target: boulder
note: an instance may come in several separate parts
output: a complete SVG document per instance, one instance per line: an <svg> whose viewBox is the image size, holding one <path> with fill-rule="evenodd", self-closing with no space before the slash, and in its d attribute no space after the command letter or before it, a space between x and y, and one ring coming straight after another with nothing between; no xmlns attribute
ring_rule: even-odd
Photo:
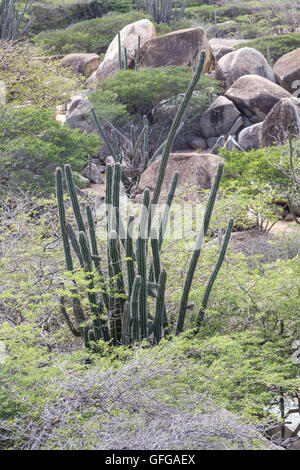
<svg viewBox="0 0 300 470"><path fill-rule="evenodd" d="M184 198L190 200L197 200L197 189L210 189L213 181L217 166L220 161L218 156L209 154L187 153L180 153L176 154L170 154L166 170L166 174L161 192L165 193L169 190L174 173L177 171L179 172L179 178L176 193L184 192L185 194ZM138 188L138 192L141 193L147 188L153 191L156 183L160 161L159 160L152 163L141 176ZM187 195L187 187L191 193Z"/></svg>
<svg viewBox="0 0 300 470"><path fill-rule="evenodd" d="M203 150L207 149L207 145L206 140L200 137L194 136L187 136L186 141L186 142L192 149L197 150Z"/></svg>
<svg viewBox="0 0 300 470"><path fill-rule="evenodd" d="M232 151L237 150L243 152L244 150L238 143L233 136L230 135L226 141L223 147L225 149L229 151Z"/></svg>
<svg viewBox="0 0 300 470"><path fill-rule="evenodd" d="M100 169L95 163L91 163L91 164L86 166L84 169L83 173L86 178L93 183L100 184L102 184L104 181L102 177Z"/></svg>
<svg viewBox="0 0 300 470"><path fill-rule="evenodd" d="M226 88L230 87L239 77L246 75L256 75L264 77L274 82L275 82L275 77L273 71L262 54L254 48L245 47L229 53L222 57L218 62L215 75L216 79L224 81L226 84Z"/></svg>
<svg viewBox="0 0 300 470"><path fill-rule="evenodd" d="M87 97L76 96L72 102L68 110L66 117L66 122L70 128L79 129L79 132L99 135L99 132L90 112L91 108L91 104ZM112 131L114 131L116 137L117 145L125 151L123 152L130 152L132 147L130 140L108 121L105 119L101 119L101 125L109 141L113 146ZM107 156L110 150L104 145L101 151L102 156Z"/></svg>
<svg viewBox="0 0 300 470"><path fill-rule="evenodd" d="M223 96L219 96L211 105L208 109L203 115L200 119L199 124L199 132L201 136L207 139L211 137L218 137L221 135L226 135L230 130L236 121L240 117L240 113L234 104L230 100Z"/></svg>
<svg viewBox="0 0 300 470"><path fill-rule="evenodd" d="M235 46L239 45L239 44L248 42L248 40L240 39L215 38L209 40L209 44L215 57L217 61L224 55L235 50Z"/></svg>
<svg viewBox="0 0 300 470"><path fill-rule="evenodd" d="M88 77L96 70L97 70L100 64L100 58L97 54L93 53L72 53L65 56L62 60L62 65L66 67L70 67L74 74L81 74Z"/></svg>
<svg viewBox="0 0 300 470"><path fill-rule="evenodd" d="M297 90L300 90L300 48L295 50L284 55L274 64L273 69L277 82L285 89L298 97Z"/></svg>
<svg viewBox="0 0 300 470"><path fill-rule="evenodd" d="M225 136L223 135L221 135L218 139L214 146L213 147L211 151L212 154L218 155L218 152L220 148L223 148L226 142Z"/></svg>
<svg viewBox="0 0 300 470"><path fill-rule="evenodd" d="M206 37L206 34L203 28L197 27L199 28L193 28L174 31L163 36L155 37L144 42L145 43L141 46L140 57L140 67L159 67L175 65L184 66L191 66L191 58L192 56L195 64L199 57L200 50L206 50L206 57L204 67L204 72L208 73L215 69L216 62Z"/></svg>
<svg viewBox="0 0 300 470"><path fill-rule="evenodd" d="M143 19L125 26L120 32L122 52L126 46L129 63L134 58L137 50L138 40L139 35L141 39L141 45L148 40L155 37L156 33L154 25L148 19ZM90 84L98 83L106 79L107 77L112 76L120 69L119 62L119 58L118 35L116 35L108 48L103 61L91 79Z"/></svg>
<svg viewBox="0 0 300 470"><path fill-rule="evenodd" d="M225 96L234 103L241 113L247 116L252 121L253 114L254 114L258 122L263 120L270 111L275 105L279 101L283 98L287 98L291 97L290 93L283 89L283 88L264 77L256 75L245 75L241 77L226 91Z"/></svg>
<svg viewBox="0 0 300 470"><path fill-rule="evenodd" d="M289 134L293 137L298 137L300 134L300 129L299 108L289 97L281 100L274 106L265 119L260 130L260 136L261 144L263 147L275 145L280 145L284 144Z"/></svg>
<svg viewBox="0 0 300 470"><path fill-rule="evenodd" d="M238 143L245 151L249 151L253 149L257 150L261 147L260 138L260 131L262 124L263 123L258 123L247 127L240 132L238 138Z"/></svg>

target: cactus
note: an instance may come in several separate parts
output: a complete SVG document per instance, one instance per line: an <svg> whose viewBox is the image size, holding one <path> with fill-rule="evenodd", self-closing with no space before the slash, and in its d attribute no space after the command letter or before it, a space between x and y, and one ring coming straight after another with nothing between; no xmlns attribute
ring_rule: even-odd
<svg viewBox="0 0 300 470"><path fill-rule="evenodd" d="M147 14L151 15L153 22L160 24L161 23L166 23L171 24L172 20L176 22L180 20L184 13L186 6L189 4L190 0L184 0L178 9L178 3L174 0L136 0L136 6L138 10L142 9L142 8L146 10Z"/></svg>
<svg viewBox="0 0 300 470"><path fill-rule="evenodd" d="M15 5L15 0L2 0L0 4L0 39L3 41L12 41L17 40L23 37L29 30L32 23L31 19L24 24L24 19L32 5L34 0L26 0L26 2L21 13L19 13Z"/></svg>
<svg viewBox="0 0 300 470"><path fill-rule="evenodd" d="M106 199L107 269L102 266L104 261L97 244L95 225L91 207L86 205L86 216L80 207L70 166L65 164L65 177L77 228L77 236L71 224L66 222L66 217L63 194L63 174L60 168L56 170L56 188L59 217L67 271L74 274L74 269L71 248L74 252L87 283L86 294L89 308L82 308L79 298L74 277L71 290L75 322L74 325L65 305L65 294L61 296L60 305L62 314L74 336L82 335L85 346L95 349L99 340L110 341L116 346L141 341L153 336L155 345L159 343L168 324L165 299L167 274L162 267L160 254L179 175L175 172L158 229L151 227L155 204L159 198L172 143L180 126L181 120L203 67L205 54L202 53L195 75L183 99L164 145L162 158L157 181L151 202L149 189L144 190L143 200L135 248L131 236L133 221L131 216L125 235L119 205L120 181L124 181L121 165L116 156L118 146L114 143L115 164L106 166ZM220 163L206 208L202 225L187 275L183 292L176 331L177 335L183 330L185 315L188 308L188 298L194 274L204 239L208 229L222 174L223 164ZM233 222L230 221L217 264L207 286L201 307L205 310L211 289L224 259ZM132 136L134 155L137 160L138 150L142 145L143 158L147 158L147 145L148 121L144 117L144 128L137 138L132 130ZM149 234L151 234L152 262L148 265L148 244ZM155 298L155 312L151 313L149 309L148 296ZM126 260L126 274L122 261L123 253ZM108 272L107 280L103 279Z"/></svg>
<svg viewBox="0 0 300 470"><path fill-rule="evenodd" d="M206 56L204 51L201 51L200 58L195 73L191 82L188 88L178 109L174 119L171 126L163 152L160 163L157 179L156 185L153 193L152 200L152 204L157 204L161 191L162 186L164 179L169 156L174 141L179 127L181 123L184 113L186 110L190 101L193 92L196 86L202 72L204 66L205 56Z"/></svg>
<svg viewBox="0 0 300 470"><path fill-rule="evenodd" d="M167 274L165 270L162 270L159 276L159 286L156 301L156 310L154 322L154 336L156 344L160 342L162 335L163 325L163 321L165 310L165 293L167 277Z"/></svg>
<svg viewBox="0 0 300 470"><path fill-rule="evenodd" d="M177 335L183 331L185 318L188 302L188 298L198 260L202 249L204 238L206 236L215 201L217 194L223 171L223 163L219 163L218 169L208 202L207 203L202 225L198 235L188 271L185 282L182 295L178 319L176 330Z"/></svg>
<svg viewBox="0 0 300 470"><path fill-rule="evenodd" d="M150 193L147 188L144 192L138 236L136 244L137 244L136 251L136 258L138 270L138 273L141 277L140 307L141 325L141 337L142 339L147 337L147 275L146 271L147 253L148 225L148 216L150 201Z"/></svg>
<svg viewBox="0 0 300 470"><path fill-rule="evenodd" d="M141 286L141 276L137 275L134 280L134 282L132 288L132 292L130 298L130 313L132 320L132 333L133 341L137 342L140 341L140 312L139 307L140 303L139 302Z"/></svg>
<svg viewBox="0 0 300 470"><path fill-rule="evenodd" d="M209 280L202 300L201 307L198 314L197 323L198 328L202 323L207 306L209 297L214 283L217 277L219 271L223 263L228 245L230 239L231 231L232 233L234 219L232 217L229 221L223 242L221 248L218 259L213 271Z"/></svg>

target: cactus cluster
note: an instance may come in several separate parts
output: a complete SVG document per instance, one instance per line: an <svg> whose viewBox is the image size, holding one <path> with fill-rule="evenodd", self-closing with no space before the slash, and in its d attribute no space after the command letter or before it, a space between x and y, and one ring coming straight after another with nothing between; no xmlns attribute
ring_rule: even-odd
<svg viewBox="0 0 300 470"><path fill-rule="evenodd" d="M123 48L124 58L123 58L122 54L121 35L119 31L118 34L118 48L119 66L120 70L128 70L128 52L126 47ZM140 50L141 42L141 38L139 34L138 38L137 49L135 63L135 70L138 71L139 67Z"/></svg>
<svg viewBox="0 0 300 470"><path fill-rule="evenodd" d="M85 345L89 347L99 340L110 341L115 345L136 343L148 338L154 344L158 344L170 326L169 324L165 298L167 281L167 273L162 267L160 255L170 211L178 180L179 173L175 173L157 229L153 224L155 208L160 196L171 147L203 67L205 53L201 53L201 57L192 81L188 88L175 117L163 150L157 181L152 197L148 188L144 192L135 246L133 242L132 232L134 218L130 217L125 231L119 204L120 183L131 184L123 175L121 164L114 152L115 164L106 166L106 253L107 262L105 268L98 248L92 211L88 204L85 209L85 218L79 203L70 166L65 165L65 176L69 195L77 227L77 236L71 224L66 223L63 189L63 171L60 167L56 171L56 190L61 231L65 257L66 269L70 272L72 280L72 294L74 325L65 305L64 296L60 298L61 312L74 336L82 336ZM195 246L183 291L177 325L176 335L183 331L190 289L205 236L208 230L223 170L223 163L220 163L207 205L202 225ZM224 259L233 223L231 219L227 230L217 263L206 289L199 314L198 325L202 321L212 286ZM76 255L80 267L84 272L87 287L86 291L89 308L88 314L81 304L75 278L72 252ZM136 138L132 132L132 138L135 148L144 136ZM150 313L149 297L155 298L155 306Z"/></svg>
<svg viewBox="0 0 300 470"><path fill-rule="evenodd" d="M27 0L20 14L15 5L15 0L2 0L0 4L0 39L8 41L16 40L20 38L25 35L28 31L31 25L31 21L25 21L25 16L28 12L33 3L33 0Z"/></svg>
<svg viewBox="0 0 300 470"><path fill-rule="evenodd" d="M172 20L173 21L179 21L182 17L184 13L186 7L190 2L190 0L184 0L180 1L176 0L136 0L136 6L138 10L145 9L148 14L152 16L153 21L157 23L166 23L170 24Z"/></svg>

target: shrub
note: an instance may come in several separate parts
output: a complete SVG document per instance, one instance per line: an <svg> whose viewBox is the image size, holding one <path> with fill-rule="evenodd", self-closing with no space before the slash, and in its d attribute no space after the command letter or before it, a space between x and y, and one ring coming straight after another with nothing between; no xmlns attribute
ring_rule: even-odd
<svg viewBox="0 0 300 470"><path fill-rule="evenodd" d="M95 91L90 94L89 99L93 105L96 113L99 119L105 119L113 123L122 123L131 119L128 115L126 105L117 102L117 95L109 91L104 91Z"/></svg>
<svg viewBox="0 0 300 470"><path fill-rule="evenodd" d="M4 81L6 89L6 98L8 102L12 101L18 104L32 104L47 108L53 108L60 104L66 103L75 91L79 91L83 84L84 78L80 78L73 75L71 71L61 65L61 61L56 61L46 62L33 57L28 45L24 43L18 43L2 42L0 45L0 68L1 80Z"/></svg>
<svg viewBox="0 0 300 470"><path fill-rule="evenodd" d="M277 61L281 56L294 50L295 49L300 47L300 33L292 33L276 36L267 36L263 38L259 38L248 42L239 44L236 48L250 47L258 50L273 63Z"/></svg>
<svg viewBox="0 0 300 470"><path fill-rule="evenodd" d="M128 13L111 15L84 21L71 25L64 29L59 29L43 32L37 35L33 40L36 45L40 46L45 55L67 54L77 52L93 52L100 53L105 52L110 43L119 30L131 23L149 17L143 13L133 11Z"/></svg>
<svg viewBox="0 0 300 470"><path fill-rule="evenodd" d="M13 183L28 191L34 186L43 191L53 191L53 172L56 166L66 161L70 162L77 171L81 169L88 160L88 155L96 155L100 145L99 137L92 135L83 135L77 130L72 130L66 125L61 125L55 118L54 114L48 110L31 107L18 107L10 105L0 107L0 164L1 184Z"/></svg>
<svg viewBox="0 0 300 470"><path fill-rule="evenodd" d="M161 101L173 97L185 91L192 78L192 73L190 68L182 66L168 66L170 67L148 68L142 69L137 72L132 70L120 71L116 74L114 78L107 78L103 83L103 88L116 94L120 102L126 104L127 108L133 113L137 112L140 115L147 112ZM203 91L210 89L211 93L217 93L220 89L219 82L202 75L195 89L199 91Z"/></svg>
<svg viewBox="0 0 300 470"><path fill-rule="evenodd" d="M222 185L225 187L235 186L237 188L242 188L250 194L254 191L260 190L264 192L271 188L276 191L279 195L284 193L290 180L289 175L289 153L288 146L285 145L244 152L235 151L231 152L222 150L221 154L226 160L224 179Z"/></svg>

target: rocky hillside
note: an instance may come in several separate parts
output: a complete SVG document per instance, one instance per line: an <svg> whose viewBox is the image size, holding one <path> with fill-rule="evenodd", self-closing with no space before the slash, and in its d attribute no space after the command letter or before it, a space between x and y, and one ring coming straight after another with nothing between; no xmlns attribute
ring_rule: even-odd
<svg viewBox="0 0 300 470"><path fill-rule="evenodd" d="M0 22L0 449L34 450L180 450L300 450L300 396L299 371L300 323L299 274L300 238L300 6L298 1L227 1L60 0L21 2L1 0Z"/></svg>

